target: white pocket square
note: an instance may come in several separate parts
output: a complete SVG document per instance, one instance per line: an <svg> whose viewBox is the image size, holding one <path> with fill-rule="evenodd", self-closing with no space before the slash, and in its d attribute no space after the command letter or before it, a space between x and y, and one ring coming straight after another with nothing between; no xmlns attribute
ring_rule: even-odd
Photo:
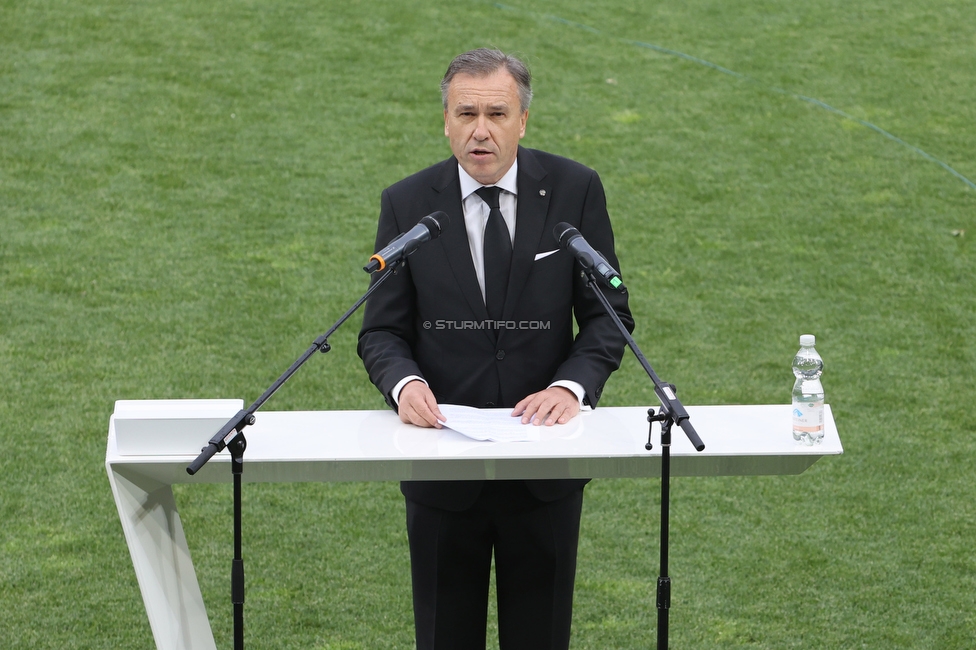
<svg viewBox="0 0 976 650"><path fill-rule="evenodd" d="M549 256L557 252L558 252L559 249L555 249L555 250L539 253L535 255L534 261L537 261Z"/></svg>

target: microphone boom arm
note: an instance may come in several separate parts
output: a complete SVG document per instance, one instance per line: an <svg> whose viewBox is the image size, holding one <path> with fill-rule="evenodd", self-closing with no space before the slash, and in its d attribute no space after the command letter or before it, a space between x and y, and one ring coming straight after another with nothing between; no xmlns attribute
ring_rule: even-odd
<svg viewBox="0 0 976 650"><path fill-rule="evenodd" d="M405 260L398 259L388 264L384 273L368 289L332 326L328 331L318 337L308 349L248 408L238 412L213 436L197 457L186 469L188 474L193 475L201 468L217 453L221 451L242 434L245 427L255 423L255 412L317 351L325 353L331 350L328 339L370 296Z"/></svg>
<svg viewBox="0 0 976 650"><path fill-rule="evenodd" d="M676 396L674 386L663 382L657 375L622 322L600 287L593 269L587 269L588 286L592 288L606 311L625 338L628 346L633 352L653 383L655 392L661 404L661 415L669 418L682 429L697 451L703 451L705 446L690 421L690 417L685 408Z"/></svg>

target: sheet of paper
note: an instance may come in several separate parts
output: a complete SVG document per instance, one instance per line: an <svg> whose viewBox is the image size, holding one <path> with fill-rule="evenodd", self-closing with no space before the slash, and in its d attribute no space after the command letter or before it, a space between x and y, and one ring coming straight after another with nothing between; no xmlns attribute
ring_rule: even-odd
<svg viewBox="0 0 976 650"><path fill-rule="evenodd" d="M447 420L442 425L470 438L481 441L518 442L538 441L540 437L539 427L529 424L522 425L520 417L512 417L510 409L479 409L471 407L449 404L440 404L439 408Z"/></svg>

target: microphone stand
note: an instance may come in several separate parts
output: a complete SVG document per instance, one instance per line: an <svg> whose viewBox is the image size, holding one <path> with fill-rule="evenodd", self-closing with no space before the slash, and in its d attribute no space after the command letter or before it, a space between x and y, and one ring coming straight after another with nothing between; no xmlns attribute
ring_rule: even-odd
<svg viewBox="0 0 976 650"><path fill-rule="evenodd" d="M370 286L360 299L340 317L327 332L316 338L314 342L250 407L235 414L210 440L197 457L186 469L188 474L194 475L217 453L227 448L231 455L231 469L233 477L233 489L234 509L233 518L234 540L234 557L232 561L231 588L231 597L234 613L234 650L244 650L244 625L243 612L245 584L242 554L241 509L241 489L243 466L243 455L247 444L242 430L256 421L255 412L316 352L326 353L331 350L328 339L369 297L405 260L401 259L389 263L385 273Z"/></svg>
<svg viewBox="0 0 976 650"><path fill-rule="evenodd" d="M657 584L657 607L658 611L657 650L668 650L668 620L671 592L671 579L668 573L668 556L670 501L670 465L671 427L675 424L681 427L697 451L701 452L705 447L690 421L688 413L676 396L676 390L673 385L662 382L650 365L599 286L593 269L585 269L589 287L593 289L601 303L624 337L628 345L654 384L654 391L662 405L655 416L654 408L648 409L648 441L645 446L648 451L652 449L651 434L654 422L661 422L662 463L661 468L661 529L660 572Z"/></svg>

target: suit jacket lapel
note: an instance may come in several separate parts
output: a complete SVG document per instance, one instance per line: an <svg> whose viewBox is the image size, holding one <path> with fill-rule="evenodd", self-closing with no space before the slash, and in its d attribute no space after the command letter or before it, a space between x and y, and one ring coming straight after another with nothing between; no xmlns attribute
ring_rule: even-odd
<svg viewBox="0 0 976 650"><path fill-rule="evenodd" d="M507 319L511 319L542 243L552 188L546 177L547 173L531 152L520 147L518 157L518 193L516 226L511 273L503 313Z"/></svg>
<svg viewBox="0 0 976 650"><path fill-rule="evenodd" d="M443 163L442 172L432 187L434 192L431 206L434 211L441 210L448 214L451 220L451 226L445 229L439 240L446 253L453 274L477 321L488 321L488 314L471 257L460 194L460 185L457 160L453 157ZM484 330L488 336L493 337L489 330Z"/></svg>

